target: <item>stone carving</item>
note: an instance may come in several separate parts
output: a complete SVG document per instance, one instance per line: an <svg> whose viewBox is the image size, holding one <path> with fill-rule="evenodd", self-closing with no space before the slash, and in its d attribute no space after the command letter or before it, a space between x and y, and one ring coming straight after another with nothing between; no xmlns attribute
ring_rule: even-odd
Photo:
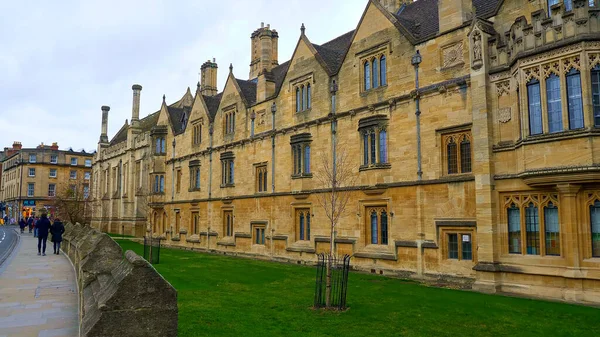
<svg viewBox="0 0 600 337"><path fill-rule="evenodd" d="M540 78L540 70L538 66L535 66L530 68L524 69L524 72L525 82L529 82L532 78L539 80Z"/></svg>
<svg viewBox="0 0 600 337"><path fill-rule="evenodd" d="M504 108L500 108L498 112L498 121L501 123L506 123L510 121L511 119L511 109L510 107L506 107Z"/></svg>
<svg viewBox="0 0 600 337"><path fill-rule="evenodd" d="M473 55L472 60L472 65L474 69L479 69L482 65L483 64L482 57L482 41L481 33L477 30L473 33L472 40L472 53Z"/></svg>
<svg viewBox="0 0 600 337"><path fill-rule="evenodd" d="M589 54L588 56L590 69L591 68L595 68L594 67L600 64L600 54Z"/></svg>
<svg viewBox="0 0 600 337"><path fill-rule="evenodd" d="M553 74L558 75L556 76L560 75L560 73L559 69L560 69L559 63L558 61L550 63L546 64L545 63L542 67L544 72L544 78L546 78Z"/></svg>
<svg viewBox="0 0 600 337"><path fill-rule="evenodd" d="M177 298L176 290L145 260L131 251L127 251L124 259L122 250L118 244L107 235L88 226L66 224L63 248L76 269L80 300L80 336L90 337L133 336L176 336L178 319Z"/></svg>
<svg viewBox="0 0 600 337"><path fill-rule="evenodd" d="M464 63L463 50L463 41L446 47L442 50L443 60L442 68L448 68L460 64Z"/></svg>
<svg viewBox="0 0 600 337"><path fill-rule="evenodd" d="M508 80L499 82L496 83L497 93L498 97L500 97L504 95L509 95L510 91L510 81Z"/></svg>
<svg viewBox="0 0 600 337"><path fill-rule="evenodd" d="M565 72L566 73L573 69L573 68L579 71L581 70L580 63L580 57L578 56L574 56L563 60L564 73Z"/></svg>

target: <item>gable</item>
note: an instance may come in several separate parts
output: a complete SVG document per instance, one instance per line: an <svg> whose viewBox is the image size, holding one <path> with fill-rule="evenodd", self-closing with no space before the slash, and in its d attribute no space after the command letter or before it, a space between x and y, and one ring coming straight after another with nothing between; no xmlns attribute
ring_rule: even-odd
<svg viewBox="0 0 600 337"><path fill-rule="evenodd" d="M366 10L356 30L353 41L358 41L364 39L377 32L391 28L395 28L394 24L391 22L373 2L369 2ZM422 1L429 1L427 0L419 0Z"/></svg>

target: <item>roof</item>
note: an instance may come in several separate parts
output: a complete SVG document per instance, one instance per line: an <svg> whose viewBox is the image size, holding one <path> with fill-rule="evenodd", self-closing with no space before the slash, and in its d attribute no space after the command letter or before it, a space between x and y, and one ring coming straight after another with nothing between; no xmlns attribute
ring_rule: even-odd
<svg viewBox="0 0 600 337"><path fill-rule="evenodd" d="M150 131L153 126L155 126L158 120L160 111L151 114L145 117L139 121L139 126L143 132L147 132Z"/></svg>
<svg viewBox="0 0 600 337"><path fill-rule="evenodd" d="M439 30L438 0L419 0L404 6L403 9L394 15L399 22L415 40L420 41L430 38L438 34ZM495 15L498 8L503 0L472 0L472 3L475 8L477 17L482 18L488 18Z"/></svg>
<svg viewBox="0 0 600 337"><path fill-rule="evenodd" d="M110 146L123 142L127 140L127 135L128 125L129 124L125 123L124 124L121 128L115 135L110 142Z"/></svg>
<svg viewBox="0 0 600 337"><path fill-rule="evenodd" d="M289 60L279 65L271 70L271 72L275 81L276 85L275 90L275 95L277 95L282 87L283 83L291 62Z"/></svg>
<svg viewBox="0 0 600 337"><path fill-rule="evenodd" d="M248 105L252 105L257 102L256 101L256 94L257 90L256 85L257 87L256 82L252 81L248 81L239 79L236 78L236 80Z"/></svg>
<svg viewBox="0 0 600 337"><path fill-rule="evenodd" d="M223 93L220 93L214 96L207 96L203 95L204 100L206 104L208 111L210 120L213 121L216 115L217 111L219 107L222 96Z"/></svg>
<svg viewBox="0 0 600 337"><path fill-rule="evenodd" d="M174 135L178 135L184 132L189 118L190 107L186 107L178 108L180 107L169 106L167 108L168 114L172 127ZM187 112L187 116L185 122L181 119Z"/></svg>
<svg viewBox="0 0 600 337"><path fill-rule="evenodd" d="M340 67L343 61L345 55L352 41L354 30L353 30L321 45L313 44L313 46L317 51L322 58L328 68L330 74L336 74Z"/></svg>

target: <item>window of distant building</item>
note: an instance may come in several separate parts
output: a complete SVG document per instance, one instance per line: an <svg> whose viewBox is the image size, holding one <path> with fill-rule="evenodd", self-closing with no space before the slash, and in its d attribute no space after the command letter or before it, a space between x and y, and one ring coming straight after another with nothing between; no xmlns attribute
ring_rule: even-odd
<svg viewBox="0 0 600 337"><path fill-rule="evenodd" d="M224 211L223 212L223 232L224 236L229 237L233 236L234 221L233 212L232 210L226 210Z"/></svg>
<svg viewBox="0 0 600 337"><path fill-rule="evenodd" d="M192 145L197 146L201 144L202 130L202 122L201 120L199 121L194 123L193 126L193 130Z"/></svg>
<svg viewBox="0 0 600 337"><path fill-rule="evenodd" d="M78 165L78 158L71 158L71 165L74 166Z"/></svg>
<svg viewBox="0 0 600 337"><path fill-rule="evenodd" d="M234 156L232 152L225 152L221 154L221 187L228 187L234 185Z"/></svg>
<svg viewBox="0 0 600 337"><path fill-rule="evenodd" d="M365 210L366 229L368 241L367 244L382 245L387 245L388 243L389 236L388 217L387 206L380 206L376 207L366 207Z"/></svg>
<svg viewBox="0 0 600 337"><path fill-rule="evenodd" d="M54 197L56 194L56 185L54 184L49 184L48 191L48 196L50 197Z"/></svg>
<svg viewBox="0 0 600 337"><path fill-rule="evenodd" d="M36 154L30 154L29 157L29 163L36 163L37 159Z"/></svg>
<svg viewBox="0 0 600 337"><path fill-rule="evenodd" d="M301 241L310 241L311 214L309 208L299 208L295 210L296 233L296 240Z"/></svg>
<svg viewBox="0 0 600 337"><path fill-rule="evenodd" d="M71 170L70 173L70 179L77 179L77 171L73 170Z"/></svg>
<svg viewBox="0 0 600 337"><path fill-rule="evenodd" d="M471 139L471 135L470 131L456 133L443 135L442 137L442 141L444 152L443 154L445 170L445 174L452 175L450 174L467 173L472 172L472 160Z"/></svg>
<svg viewBox="0 0 600 337"><path fill-rule="evenodd" d="M90 159L86 159L85 162L85 166L87 167L91 167L92 165L92 160Z"/></svg>
<svg viewBox="0 0 600 337"><path fill-rule="evenodd" d="M290 142L292 150L292 177L311 177L311 146L312 138L311 134L307 133L292 135Z"/></svg>
<svg viewBox="0 0 600 337"><path fill-rule="evenodd" d="M49 176L51 178L56 178L57 176L57 169L50 169Z"/></svg>
<svg viewBox="0 0 600 337"><path fill-rule="evenodd" d="M50 158L50 163L53 164L57 164L58 162L58 155L51 155Z"/></svg>
<svg viewBox="0 0 600 337"><path fill-rule="evenodd" d="M194 160L189 163L190 181L190 190L199 190L200 188L200 164L199 160Z"/></svg>
<svg viewBox="0 0 600 337"><path fill-rule="evenodd" d="M262 224L254 224L253 226L252 224L252 229L253 243L256 245L265 245L265 237L266 225Z"/></svg>
<svg viewBox="0 0 600 337"><path fill-rule="evenodd" d="M29 168L28 176L31 177L35 177L35 168Z"/></svg>
<svg viewBox="0 0 600 337"><path fill-rule="evenodd" d="M267 165L266 163L263 163L255 165L255 191L259 193L266 192L267 192Z"/></svg>
<svg viewBox="0 0 600 337"><path fill-rule="evenodd" d="M27 196L29 197L33 197L35 192L35 184L33 183L28 183Z"/></svg>
<svg viewBox="0 0 600 337"><path fill-rule="evenodd" d="M372 167L389 167L388 160L388 140L387 133L388 117L381 115L376 115L361 119L359 122L359 131L361 139L361 148L362 152L361 165L361 169Z"/></svg>

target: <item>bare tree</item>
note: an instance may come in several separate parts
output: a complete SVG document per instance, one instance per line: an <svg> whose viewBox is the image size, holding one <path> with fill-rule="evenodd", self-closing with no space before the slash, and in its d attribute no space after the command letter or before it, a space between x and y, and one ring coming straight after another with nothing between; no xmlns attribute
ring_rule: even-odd
<svg viewBox="0 0 600 337"><path fill-rule="evenodd" d="M352 192L350 188L355 185L356 180L356 176L344 146L340 146L341 150L335 155L330 158L326 152L321 154L321 160L319 168L315 175L319 185L325 189L325 192L317 194L317 199L319 204L323 209L329 221L330 231L330 249L329 256L326 268L326 306L330 308L331 300L331 280L335 238L336 234L336 228L340 219L344 214Z"/></svg>
<svg viewBox="0 0 600 337"><path fill-rule="evenodd" d="M93 213L93 210L96 205L93 201L90 192L89 184L87 181L77 180L67 182L56 186L55 195L52 199L52 204L55 210L55 214L62 219L74 223L78 222L83 223L90 220Z"/></svg>

